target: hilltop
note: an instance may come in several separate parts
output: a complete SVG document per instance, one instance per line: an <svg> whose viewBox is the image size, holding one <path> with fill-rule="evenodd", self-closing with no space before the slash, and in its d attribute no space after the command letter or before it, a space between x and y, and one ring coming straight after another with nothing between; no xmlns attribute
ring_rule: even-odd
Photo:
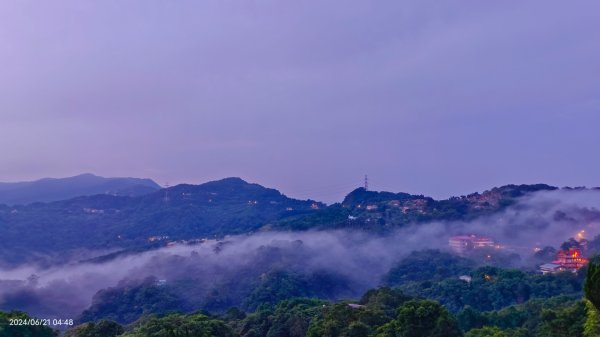
<svg viewBox="0 0 600 337"><path fill-rule="evenodd" d="M324 209L316 210L312 215L283 220L278 225L282 229L335 228L346 228L346 227L384 231L411 223L418 223L438 220L442 221L463 220L468 220L495 213L515 203L518 198L534 192L555 190L558 188L544 184L532 185L507 185L489 190L482 193L474 193L466 196L454 197L443 200L436 200L428 196L399 193L368 191L363 188L358 188L348 194L341 203L334 204Z"/></svg>

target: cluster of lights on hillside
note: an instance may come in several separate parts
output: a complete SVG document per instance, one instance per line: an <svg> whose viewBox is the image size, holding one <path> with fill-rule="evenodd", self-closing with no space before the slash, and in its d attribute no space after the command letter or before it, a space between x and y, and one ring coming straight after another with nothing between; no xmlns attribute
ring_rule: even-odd
<svg viewBox="0 0 600 337"><path fill-rule="evenodd" d="M555 259L551 262L540 265L540 271L545 274L566 271L576 272L582 267L588 264L589 260L583 256L582 252L585 248L587 244L585 229L580 229L574 236L577 245L566 249L559 250L556 254ZM482 236L473 234L453 236L449 238L448 244L452 251L459 255L468 255L477 250L487 248L485 258L488 261L493 261L493 256L489 249L494 249L499 250L507 248L516 249L518 248L531 249L526 247L516 247L500 245L492 237ZM535 254L543 249L537 246L532 249Z"/></svg>

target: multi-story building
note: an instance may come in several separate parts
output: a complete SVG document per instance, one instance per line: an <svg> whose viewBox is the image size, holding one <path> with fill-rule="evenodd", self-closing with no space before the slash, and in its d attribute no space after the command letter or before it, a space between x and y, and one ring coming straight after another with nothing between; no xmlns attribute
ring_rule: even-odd
<svg viewBox="0 0 600 337"><path fill-rule="evenodd" d="M492 238L482 236L472 235L463 235L461 236L454 236L449 239L449 245L452 250L457 253L462 255L474 249L490 247L490 248L494 248L494 242Z"/></svg>
<svg viewBox="0 0 600 337"><path fill-rule="evenodd" d="M556 256L556 260L552 261L551 263L547 263L540 266L540 270L543 274L552 273L563 271L570 271L575 272L584 266L588 264L589 260L582 256L580 248L571 248L568 250L560 250Z"/></svg>

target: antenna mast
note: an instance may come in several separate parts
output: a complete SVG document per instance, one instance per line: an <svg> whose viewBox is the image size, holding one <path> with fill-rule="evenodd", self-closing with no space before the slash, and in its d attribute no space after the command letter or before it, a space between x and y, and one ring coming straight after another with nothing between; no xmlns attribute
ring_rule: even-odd
<svg viewBox="0 0 600 337"><path fill-rule="evenodd" d="M368 190L368 177L365 173L364 182L364 188L367 192Z"/></svg>
<svg viewBox="0 0 600 337"><path fill-rule="evenodd" d="M166 203L168 203L169 199L168 192L168 190L170 186L168 182L166 184L165 182L164 192L165 190L164 201Z"/></svg>

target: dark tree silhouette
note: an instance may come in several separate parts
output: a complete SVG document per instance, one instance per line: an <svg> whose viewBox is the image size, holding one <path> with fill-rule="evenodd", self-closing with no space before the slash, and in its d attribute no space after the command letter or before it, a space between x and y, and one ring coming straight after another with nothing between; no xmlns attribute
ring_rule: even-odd
<svg viewBox="0 0 600 337"><path fill-rule="evenodd" d="M588 267L587 273L584 286L585 297L593 304L595 308L600 310L600 264L590 263Z"/></svg>

